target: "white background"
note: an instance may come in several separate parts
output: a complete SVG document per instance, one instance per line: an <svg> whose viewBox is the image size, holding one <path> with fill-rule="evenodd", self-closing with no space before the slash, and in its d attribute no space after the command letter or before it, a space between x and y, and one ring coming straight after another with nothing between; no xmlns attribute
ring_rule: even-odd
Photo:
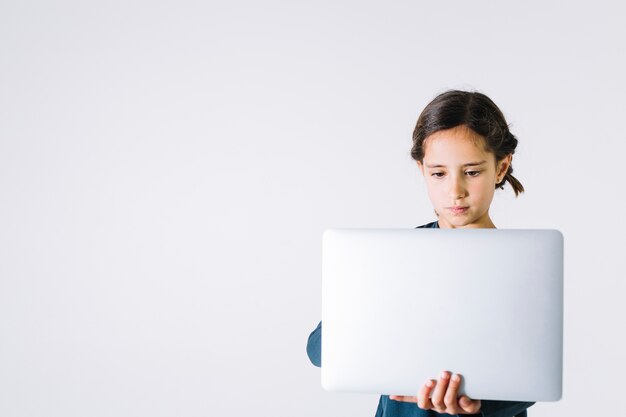
<svg viewBox="0 0 626 417"><path fill-rule="evenodd" d="M413 126L421 110L435 95L450 88L476 89L487 94L501 107L520 142L512 166L527 192L516 200L509 186L496 194L491 212L498 228L557 228L565 234L566 274L564 398L558 403L533 405L531 416L580 416L622 411L624 364L624 221L624 98L626 94L623 7L619 2L497 2L229 1L111 1L107 2L0 0L0 416L311 416L374 415L377 396L328 393L320 388L319 370L309 363L304 347L321 314L321 233L329 227L412 227L435 220L420 173L409 155Z"/></svg>

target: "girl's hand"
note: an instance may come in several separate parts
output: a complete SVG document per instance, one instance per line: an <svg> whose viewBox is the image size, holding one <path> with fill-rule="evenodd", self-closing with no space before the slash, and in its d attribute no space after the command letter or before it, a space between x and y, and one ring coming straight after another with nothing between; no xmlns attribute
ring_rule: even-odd
<svg viewBox="0 0 626 417"><path fill-rule="evenodd" d="M390 396L390 399L397 401L417 403L419 407L426 410L430 409L439 413L456 414L473 414L478 413L481 407L481 400L472 400L468 397L464 395L460 397L457 396L461 380L461 376L457 374L451 376L449 372L443 371L437 384L432 380L428 380L420 389L417 397L407 396Z"/></svg>

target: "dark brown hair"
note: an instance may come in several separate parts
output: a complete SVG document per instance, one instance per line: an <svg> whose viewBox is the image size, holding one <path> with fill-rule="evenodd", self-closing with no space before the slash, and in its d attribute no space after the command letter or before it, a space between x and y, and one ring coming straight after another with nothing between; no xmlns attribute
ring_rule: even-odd
<svg viewBox="0 0 626 417"><path fill-rule="evenodd" d="M439 95L426 106L418 118L413 134L413 146L411 150L411 157L422 164L425 152L424 142L429 136L438 131L465 125L481 137L486 151L494 154L496 164L509 154L514 154L518 141L510 131L502 112L491 99L482 93L454 90L450 90ZM502 181L494 187L503 189L506 182L510 183L516 196L525 191L523 185L512 175L513 168L511 163Z"/></svg>

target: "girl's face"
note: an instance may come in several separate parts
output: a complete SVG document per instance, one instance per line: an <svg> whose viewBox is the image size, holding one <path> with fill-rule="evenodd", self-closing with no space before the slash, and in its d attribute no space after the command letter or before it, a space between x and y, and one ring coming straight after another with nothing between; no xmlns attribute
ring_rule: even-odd
<svg viewBox="0 0 626 417"><path fill-rule="evenodd" d="M496 228L488 213L495 190L495 185L502 180L511 162L512 156L510 154L497 164L493 153L486 152L483 147L484 139L466 126L460 126L436 132L425 139L425 155L422 163L416 162L424 176L430 200L439 216L438 220L440 228ZM454 209L462 206L462 210Z"/></svg>

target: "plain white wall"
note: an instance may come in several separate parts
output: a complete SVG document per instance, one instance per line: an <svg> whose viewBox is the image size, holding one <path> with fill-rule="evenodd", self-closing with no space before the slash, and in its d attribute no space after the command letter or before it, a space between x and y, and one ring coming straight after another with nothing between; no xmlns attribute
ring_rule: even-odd
<svg viewBox="0 0 626 417"><path fill-rule="evenodd" d="M3 0L0 4L0 416L175 416L236 415L307 416L374 415L376 396L327 393L320 388L319 370L307 362L305 340L320 318L321 233L328 227L412 227L435 220L423 182L409 154L412 130L419 112L437 94L449 88L477 89L491 96L504 112L520 142L512 166L528 192L516 199L509 187L497 193L491 212L499 228L558 228L564 233L566 258L565 376L563 401L533 406L531 416L602 414L613 410L622 394L624 338L624 194L623 184L625 65L623 12L620 2L510 2L217 1L116 1L104 2Z"/></svg>

